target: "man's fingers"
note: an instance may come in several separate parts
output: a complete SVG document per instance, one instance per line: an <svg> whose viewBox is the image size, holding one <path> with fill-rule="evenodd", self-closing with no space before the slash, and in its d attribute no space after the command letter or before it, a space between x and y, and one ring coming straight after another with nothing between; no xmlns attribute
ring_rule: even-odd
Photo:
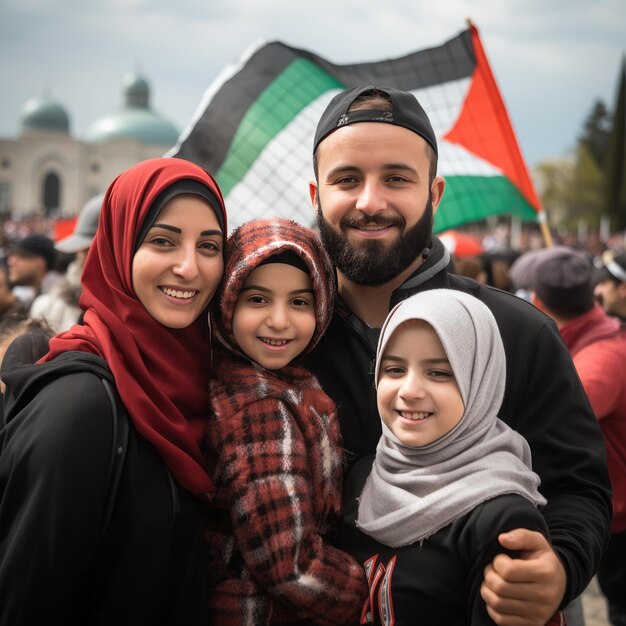
<svg viewBox="0 0 626 626"><path fill-rule="evenodd" d="M499 554L494 557L491 565L497 575L509 583L536 583L544 581L546 577L550 577L553 570L549 561L536 559L532 560L514 559L505 554Z"/></svg>
<svg viewBox="0 0 626 626"><path fill-rule="evenodd" d="M491 619L497 624L504 626L527 626L531 624L537 624L541 623L541 612L539 608L530 603L525 599L519 599L507 597L502 597L489 588L485 581L482 583L480 593L482 598L485 602L487 611Z"/></svg>
<svg viewBox="0 0 626 626"><path fill-rule="evenodd" d="M501 579L503 584L508 583L519 585L525 583L533 583L537 582L538 573L538 563L527 561L520 559L513 559L505 554L499 554L494 557L491 566L494 573Z"/></svg>
<svg viewBox="0 0 626 626"><path fill-rule="evenodd" d="M550 545L544 535L536 531L532 531L527 529L519 528L500 534L498 538L500 544L507 549L528 552L532 552L550 549Z"/></svg>
<svg viewBox="0 0 626 626"><path fill-rule="evenodd" d="M486 601L485 595L489 597L489 604L502 608L500 602L509 601L526 601L531 591L533 583L523 582L516 582L512 584L508 581L502 578L494 569L488 572L485 569L484 580L481 587L481 594Z"/></svg>

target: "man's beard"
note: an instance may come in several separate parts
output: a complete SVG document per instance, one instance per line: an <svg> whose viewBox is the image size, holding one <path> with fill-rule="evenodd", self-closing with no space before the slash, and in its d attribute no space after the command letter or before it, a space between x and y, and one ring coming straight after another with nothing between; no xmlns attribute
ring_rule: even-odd
<svg viewBox="0 0 626 626"><path fill-rule="evenodd" d="M357 219L347 216L340 221L339 230L335 230L323 217L319 200L317 206L317 221L322 242L330 258L338 270L351 282L364 286L380 286L395 278L415 261L429 243L431 237L433 222L432 200L429 193L429 198L423 214L416 224L406 231L406 222L403 217L396 215L392 217L381 215L363 216ZM364 226L374 224L389 226L394 225L400 229L400 234L397 239L389 244L376 240L364 240L357 245L353 245L345 234L345 229L354 226Z"/></svg>

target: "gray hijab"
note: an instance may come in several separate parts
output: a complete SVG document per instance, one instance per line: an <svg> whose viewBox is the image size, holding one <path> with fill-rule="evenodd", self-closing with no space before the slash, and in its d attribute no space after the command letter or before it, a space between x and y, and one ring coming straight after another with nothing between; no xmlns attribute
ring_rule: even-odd
<svg viewBox="0 0 626 626"><path fill-rule="evenodd" d="M531 452L526 440L497 417L504 393L506 366L504 350L497 324L490 310L476 298L456 290L438 289L419 293L403 301L390 312L382 328L378 346L375 378L378 382L381 357L390 338L399 325L409 320L423 320L432 326L441 341L455 376L465 407L461 420L453 429L432 443L419 447L405 446L384 424L372 470L359 500L357 524L361 530L383 544L393 547L405 546L424 539L461 517L483 502L503 494L519 494L537 506L547 503L538 491L539 477L531 470Z"/></svg>

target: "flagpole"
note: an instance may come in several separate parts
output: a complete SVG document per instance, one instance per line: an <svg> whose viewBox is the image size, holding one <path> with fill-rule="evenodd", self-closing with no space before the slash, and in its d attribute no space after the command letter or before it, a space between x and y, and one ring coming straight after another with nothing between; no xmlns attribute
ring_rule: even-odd
<svg viewBox="0 0 626 626"><path fill-rule="evenodd" d="M554 245L552 235L549 226L548 221L548 217L546 211L542 209L538 214L537 217L540 229L544 240L544 244L546 248L552 247Z"/></svg>

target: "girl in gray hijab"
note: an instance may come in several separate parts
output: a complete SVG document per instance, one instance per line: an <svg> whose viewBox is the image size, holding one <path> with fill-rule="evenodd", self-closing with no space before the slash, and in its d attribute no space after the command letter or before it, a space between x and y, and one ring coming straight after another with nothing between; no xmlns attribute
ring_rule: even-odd
<svg viewBox="0 0 626 626"><path fill-rule="evenodd" d="M498 534L522 527L548 534L545 523L537 508L547 503L538 490L539 478L531 469L531 452L526 440L497 417L504 393L506 368L504 350L496 321L487 307L477 299L459 291L440 289L414 295L393 308L382 327L378 346L375 376L382 433L375 455L360 460L351 471L345 484L342 546L364 564L371 594L363 610L362 623L392 625L413 624L471 625L492 624L480 594L484 568L504 549L498 543Z"/></svg>

